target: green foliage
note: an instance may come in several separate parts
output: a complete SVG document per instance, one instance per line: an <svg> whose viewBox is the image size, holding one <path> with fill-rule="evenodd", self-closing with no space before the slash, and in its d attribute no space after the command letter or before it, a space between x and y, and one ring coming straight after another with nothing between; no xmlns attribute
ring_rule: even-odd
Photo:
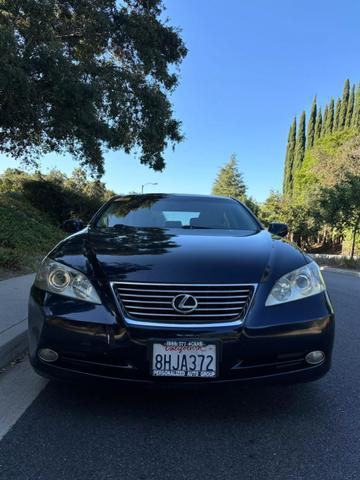
<svg viewBox="0 0 360 480"><path fill-rule="evenodd" d="M353 115L354 111L355 97L355 85L353 85L351 91L347 113L346 118L345 127L348 128L352 126Z"/></svg>
<svg viewBox="0 0 360 480"><path fill-rule="evenodd" d="M293 197L298 199L306 197L313 186L317 183L317 179L315 174L313 171L313 167L316 163L316 159L313 154L312 150L307 150L305 154L303 162L300 168L294 172L293 185Z"/></svg>
<svg viewBox="0 0 360 480"><path fill-rule="evenodd" d="M315 128L317 116L317 110L316 97L314 97L309 118L307 130L307 148L311 148L314 144L315 138Z"/></svg>
<svg viewBox="0 0 360 480"><path fill-rule="evenodd" d="M329 123L329 107L330 106L326 105L324 111L323 122L322 129L322 133L326 133Z"/></svg>
<svg viewBox="0 0 360 480"><path fill-rule="evenodd" d="M335 157L338 153L340 148L347 142L354 137L355 133L354 129L350 128L335 132L334 133L320 138L312 149L306 151L303 163L300 168L295 171L293 182L293 191L296 198L303 200L310 195L317 185L324 184L321 180L322 173L328 176L330 167L329 165L322 167L320 172L316 167L319 163L320 156L330 158L330 164L336 163Z"/></svg>
<svg viewBox="0 0 360 480"><path fill-rule="evenodd" d="M122 150L128 153L135 147L139 149L141 162L156 170L162 170L166 164L162 153L169 144L173 145L181 140L180 123L174 119L169 96L178 83L177 67L188 52L178 31L166 21L161 0L73 0L69 1L51 0L1 0L0 17L0 54L2 61L0 77L0 152L22 159L27 163L36 162L40 155L52 152L69 152L83 165L89 166L95 174L103 174L103 149Z"/></svg>
<svg viewBox="0 0 360 480"><path fill-rule="evenodd" d="M306 250L310 248L313 240L317 235L321 226L321 220L318 213L318 207L316 201L316 197L312 195L304 198L296 198L291 200L291 202L286 201L284 208L285 210L285 217L291 233L290 238L299 245Z"/></svg>
<svg viewBox="0 0 360 480"><path fill-rule="evenodd" d="M254 215L259 216L260 210L260 206L254 198L245 196L242 200L245 204L254 214Z"/></svg>
<svg viewBox="0 0 360 480"><path fill-rule="evenodd" d="M351 255L351 253L353 245L354 238L353 237L353 231L348 228L344 230L344 237L342 245L342 254L345 255ZM354 255L358 256L360 257L360 234L357 234L355 241L354 250ZM360 271L360 258L359 258L358 263L358 267Z"/></svg>
<svg viewBox="0 0 360 480"><path fill-rule="evenodd" d="M287 222L286 208L285 197L279 192L272 190L269 195L265 202L260 205L259 218L264 225L268 227L270 223L274 221L283 222Z"/></svg>
<svg viewBox="0 0 360 480"><path fill-rule="evenodd" d="M334 121L335 109L334 100L332 97L328 108L328 113L326 117L326 121L324 118L324 125L323 134L331 134L333 130L334 126Z"/></svg>
<svg viewBox="0 0 360 480"><path fill-rule="evenodd" d="M357 131L353 128L344 129L339 131L335 131L329 135L325 135L318 141L314 150L321 149L328 154L332 155L336 153L340 147L357 134Z"/></svg>
<svg viewBox="0 0 360 480"><path fill-rule="evenodd" d="M220 170L214 182L212 189L212 194L216 195L233 197L240 200L244 200L246 193L246 187L242 173L239 171L235 153L233 154L230 159Z"/></svg>
<svg viewBox="0 0 360 480"><path fill-rule="evenodd" d="M290 194L292 190L293 186L293 171L295 154L296 138L296 116L290 128L288 138L288 142L286 152L285 165L284 169L283 192L286 194Z"/></svg>
<svg viewBox="0 0 360 480"><path fill-rule="evenodd" d="M352 119L352 124L353 128L358 129L360 129L360 83L359 83L356 91L355 100L354 111Z"/></svg>
<svg viewBox="0 0 360 480"><path fill-rule="evenodd" d="M344 86L342 99L341 102L341 107L339 113L338 128L344 128L346 124L346 121L349 103L350 88L350 84L349 79L346 79Z"/></svg>
<svg viewBox="0 0 360 480"><path fill-rule="evenodd" d="M301 117L296 141L295 156L290 177L289 169L290 133L288 139L284 173L284 196L281 202L282 216L289 225L292 238L302 245L311 245L311 242L328 241L329 236L333 239L343 235L349 229L353 231L352 245L356 245L356 238L359 227L353 214L354 204L350 205L349 196L360 205L360 198L356 198L357 192L354 186L354 179L352 190L349 185L349 178L360 179L360 83L355 93L355 86L350 87L350 82L346 79L342 97L338 99L335 109L333 97L326 106L323 119L319 108L314 122L316 110L316 97L313 102L307 126L307 136L305 136L305 113ZM269 201L274 200L270 194ZM322 205L321 211L318 205Z"/></svg>
<svg viewBox="0 0 360 480"><path fill-rule="evenodd" d="M334 125L333 129L335 130L339 130L341 127L341 117L342 103L340 98L339 97L336 104L334 120Z"/></svg>
<svg viewBox="0 0 360 480"><path fill-rule="evenodd" d="M306 115L304 110L300 117L295 149L295 155L293 169L293 177L295 171L301 167L304 157L305 153L306 141L306 135L305 131L306 127Z"/></svg>
<svg viewBox="0 0 360 480"><path fill-rule="evenodd" d="M104 184L98 180L87 180L86 175L81 169L76 169L70 177L56 170L52 170L47 176L40 173L31 174L15 169L7 169L4 174L0 176L0 192L19 192L31 205L51 218L54 223L59 224L68 218L78 217L87 222L103 203L115 193L107 190Z"/></svg>
<svg viewBox="0 0 360 480"><path fill-rule="evenodd" d="M319 108L316 120L315 131L315 142L321 137L322 131L322 124L323 124L321 108Z"/></svg>
<svg viewBox="0 0 360 480"><path fill-rule="evenodd" d="M360 176L348 175L344 180L331 187L324 187L321 191L320 203L323 210L322 212L324 220L330 225L343 230L347 228L351 229L353 239L350 256L353 257L355 250L356 237L360 226Z"/></svg>
<svg viewBox="0 0 360 480"><path fill-rule="evenodd" d="M269 197L260 206L259 218L266 227L270 222L275 221L283 222L288 224L291 233L290 238L304 248L307 248L309 243L308 241L311 236L316 235L319 228L319 218L316 213L316 207L310 199L301 202L299 199L294 199L275 191L271 191Z"/></svg>
<svg viewBox="0 0 360 480"><path fill-rule="evenodd" d="M51 220L48 216L34 208L22 195L11 193L0 193L0 223L2 227L0 230L0 267L11 270L26 271L30 271L34 270L41 259L49 250L65 236L63 232L52 224Z"/></svg>

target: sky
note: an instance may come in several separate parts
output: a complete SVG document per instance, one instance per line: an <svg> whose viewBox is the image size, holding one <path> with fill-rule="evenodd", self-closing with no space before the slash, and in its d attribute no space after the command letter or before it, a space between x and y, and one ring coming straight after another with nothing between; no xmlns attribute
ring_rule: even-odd
<svg viewBox="0 0 360 480"><path fill-rule="evenodd" d="M309 110L313 97L317 95L319 105L324 105L331 96L340 96L346 77L357 84L360 80L360 32L359 28L360 4L357 0L300 0L164 0L170 24L179 27L189 52L180 67L180 85L172 96L175 117L181 120L185 140L177 146L174 152L170 149L165 152L167 166L164 172L157 173L139 163L135 156L117 152L106 153L104 182L118 194L141 190L142 183L152 182L158 185L145 185L144 192L210 193L212 184L220 167L235 153L250 195L259 201L264 201L271 189L281 190L283 166L288 130L294 115L299 115L303 109ZM51 155L42 159L41 166L44 172L55 167L69 174L77 164L69 157ZM18 166L15 160L0 155L0 172L6 168Z"/></svg>

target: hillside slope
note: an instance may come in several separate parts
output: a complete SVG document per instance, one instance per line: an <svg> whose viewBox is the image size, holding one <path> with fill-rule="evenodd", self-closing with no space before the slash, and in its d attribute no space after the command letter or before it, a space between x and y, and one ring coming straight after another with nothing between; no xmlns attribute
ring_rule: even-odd
<svg viewBox="0 0 360 480"><path fill-rule="evenodd" d="M35 269L44 255L58 242L64 237L64 233L52 223L46 215L30 205L20 194L1 193L0 196L0 269L18 272L29 272Z"/></svg>

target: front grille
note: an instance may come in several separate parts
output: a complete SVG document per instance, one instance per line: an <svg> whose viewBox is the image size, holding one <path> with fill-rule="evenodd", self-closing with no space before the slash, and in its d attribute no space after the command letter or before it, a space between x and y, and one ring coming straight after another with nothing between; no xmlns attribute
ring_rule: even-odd
<svg viewBox="0 0 360 480"><path fill-rule="evenodd" d="M255 285L229 284L214 285L206 284L174 284L115 282L113 288L119 302L128 318L144 322L169 323L222 323L234 321L243 318L254 294ZM181 294L187 294L193 296L197 302L197 308L190 313L177 313L172 304L173 298Z"/></svg>

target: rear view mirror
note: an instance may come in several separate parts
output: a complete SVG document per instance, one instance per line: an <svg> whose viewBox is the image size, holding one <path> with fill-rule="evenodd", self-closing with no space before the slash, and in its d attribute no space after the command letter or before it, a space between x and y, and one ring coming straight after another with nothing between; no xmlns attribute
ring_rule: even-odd
<svg viewBox="0 0 360 480"><path fill-rule="evenodd" d="M288 228L287 224L275 222L271 222L269 225L268 230L271 234L276 235L281 237L285 237L288 233Z"/></svg>
<svg viewBox="0 0 360 480"><path fill-rule="evenodd" d="M84 222L80 219L71 219L64 221L62 224L62 228L65 232L70 233L75 233L83 229L84 227Z"/></svg>

